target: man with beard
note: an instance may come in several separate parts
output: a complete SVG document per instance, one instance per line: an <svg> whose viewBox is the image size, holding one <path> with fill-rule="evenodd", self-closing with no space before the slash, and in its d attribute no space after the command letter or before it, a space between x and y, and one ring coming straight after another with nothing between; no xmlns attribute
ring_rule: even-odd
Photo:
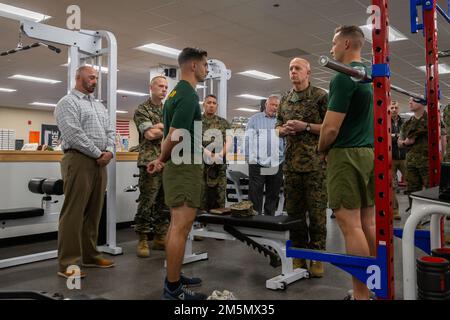
<svg viewBox="0 0 450 320"><path fill-rule="evenodd" d="M65 200L59 217L58 238L58 262L59 266L58 275L67 278L71 276L84 277L84 272L69 272L68 267L81 264L86 267L110 268L114 265L113 261L103 258L97 247L98 230L107 182L107 172L106 167L114 155L115 134L110 122L106 108L92 96L97 85L98 77L96 70L88 65L78 68L76 75L76 86L71 92L59 101L54 113L61 135L62 142L61 146L64 153L61 163L61 170L64 187Z"/></svg>

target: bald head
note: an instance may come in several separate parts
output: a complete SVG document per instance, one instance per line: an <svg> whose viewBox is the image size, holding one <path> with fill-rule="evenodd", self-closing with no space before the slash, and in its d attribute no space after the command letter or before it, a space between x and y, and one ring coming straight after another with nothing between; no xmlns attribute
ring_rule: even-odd
<svg viewBox="0 0 450 320"><path fill-rule="evenodd" d="M310 64L308 60L301 58L297 57L292 59L289 66L289 71L290 79L295 89L299 91L306 89L309 85L309 81L311 73L311 69Z"/></svg>
<svg viewBox="0 0 450 320"><path fill-rule="evenodd" d="M93 67L89 66L83 66L79 68L78 69L76 73L76 86L75 88L79 91L85 94L90 94L94 92L97 84L98 77L97 72Z"/></svg>

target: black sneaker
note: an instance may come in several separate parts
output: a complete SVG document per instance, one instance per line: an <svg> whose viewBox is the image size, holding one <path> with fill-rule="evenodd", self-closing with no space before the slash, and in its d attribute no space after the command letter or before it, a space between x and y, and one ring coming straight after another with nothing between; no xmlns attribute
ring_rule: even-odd
<svg viewBox="0 0 450 320"><path fill-rule="evenodd" d="M207 296L201 293L197 293L190 290L185 285L181 284L178 289L174 291L170 291L167 286L167 283L165 283L163 297L163 299L170 300L206 300Z"/></svg>
<svg viewBox="0 0 450 320"><path fill-rule="evenodd" d="M202 280L200 278L196 277L188 277L181 274L180 276L180 280L181 284L186 286L189 287L197 287L201 285L202 284Z"/></svg>

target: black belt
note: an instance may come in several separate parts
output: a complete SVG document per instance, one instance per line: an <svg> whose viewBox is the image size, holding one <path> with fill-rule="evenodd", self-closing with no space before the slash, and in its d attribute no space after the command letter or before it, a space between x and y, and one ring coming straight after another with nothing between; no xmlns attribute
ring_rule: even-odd
<svg viewBox="0 0 450 320"><path fill-rule="evenodd" d="M81 152L75 149L65 149L67 150L63 150L63 152L64 154L69 153L79 153Z"/></svg>

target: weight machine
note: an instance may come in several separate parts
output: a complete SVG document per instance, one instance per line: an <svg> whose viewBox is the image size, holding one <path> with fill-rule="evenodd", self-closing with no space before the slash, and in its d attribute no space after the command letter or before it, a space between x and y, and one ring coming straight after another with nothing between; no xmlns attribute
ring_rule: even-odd
<svg viewBox="0 0 450 320"><path fill-rule="evenodd" d="M60 49L44 42L50 42L59 45L63 45L68 47L68 79L67 94L75 87L75 78L78 67L87 64L94 66L97 70L99 79L95 95L98 100L103 102L102 97L102 77L104 70L102 66L103 59L107 60L108 71L106 75L106 103L110 120L114 130L116 129L117 79L117 42L115 36L111 32L86 30L72 31L39 23L23 18L12 17L0 12L0 17L8 18L19 21L21 34L38 41L39 46L43 45L56 52L59 53ZM106 245L99 247L100 251L114 255L122 254L122 248L117 247L116 240L116 158L114 157L108 166L108 181L107 192ZM34 44L29 46L20 48L20 45L15 49L6 52L8 55L14 53L36 47L38 47L38 45ZM55 258L58 252L54 251L50 255L46 255L43 259ZM19 260L15 264L28 263ZM102 43L106 43L105 47Z"/></svg>

